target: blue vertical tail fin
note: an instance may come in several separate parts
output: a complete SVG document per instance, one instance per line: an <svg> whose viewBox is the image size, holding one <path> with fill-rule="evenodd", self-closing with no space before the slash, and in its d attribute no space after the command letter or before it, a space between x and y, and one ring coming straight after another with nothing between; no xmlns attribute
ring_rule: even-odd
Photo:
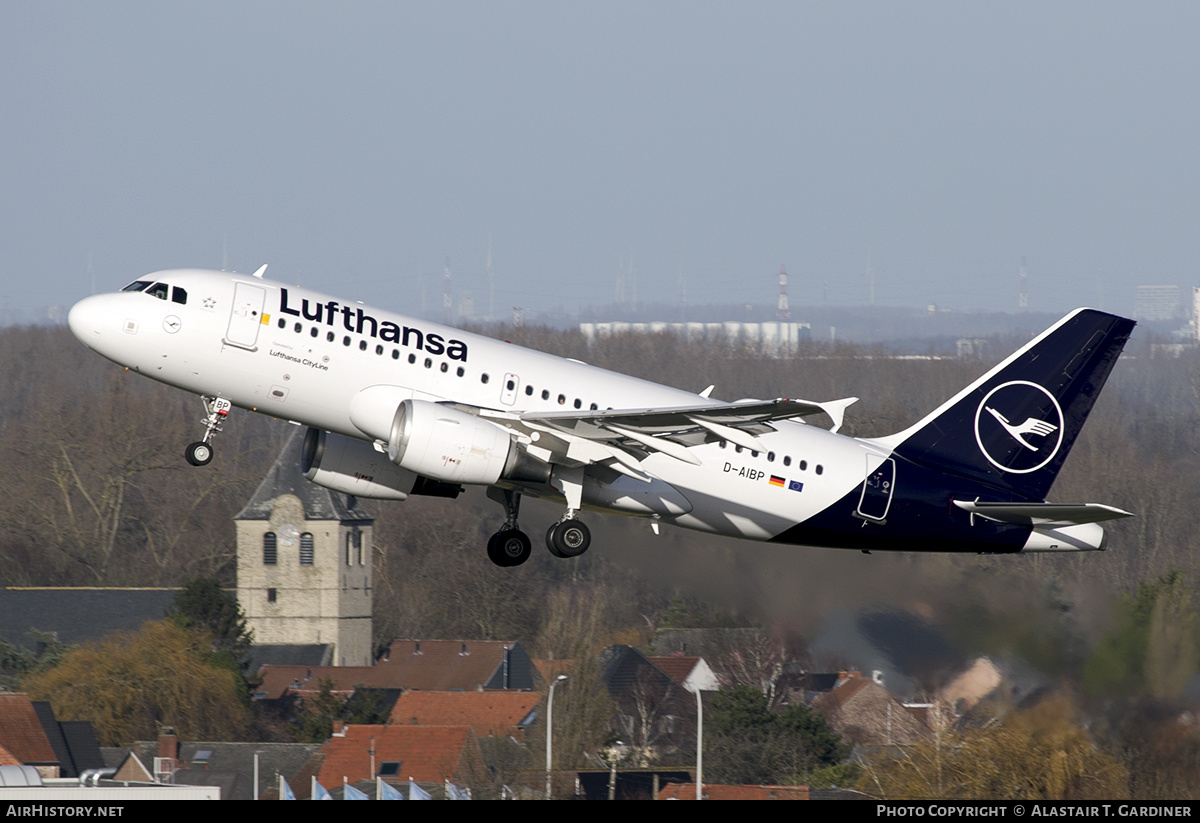
<svg viewBox="0 0 1200 823"><path fill-rule="evenodd" d="M1044 499L1130 335L1135 321L1091 309L1076 309L909 429L878 441L902 458L982 481L1028 500Z"/></svg>

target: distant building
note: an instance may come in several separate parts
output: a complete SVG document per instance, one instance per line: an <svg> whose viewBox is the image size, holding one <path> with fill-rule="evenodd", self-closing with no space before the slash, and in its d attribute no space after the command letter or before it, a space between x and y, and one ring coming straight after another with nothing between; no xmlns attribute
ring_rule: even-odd
<svg viewBox="0 0 1200 823"><path fill-rule="evenodd" d="M1181 317L1181 309L1179 287L1171 285L1145 285L1136 287L1135 293L1133 319L1140 321L1167 321Z"/></svg>
<svg viewBox="0 0 1200 823"><path fill-rule="evenodd" d="M783 356L795 351L799 344L811 339L811 327L809 323L787 322L782 321L750 322L729 321L723 322L589 322L580 324L580 331L590 344L599 338L620 334L669 333L679 335L690 341L706 338L724 339L729 343L759 350L764 354L774 357Z"/></svg>
<svg viewBox="0 0 1200 823"><path fill-rule="evenodd" d="M1191 324L1194 339L1200 340L1200 287L1192 287L1192 315Z"/></svg>
<svg viewBox="0 0 1200 823"><path fill-rule="evenodd" d="M296 646L334 644L334 666L369 666L372 661L372 553L373 519L352 497L338 494L306 480L299 469L301 438L294 433L246 506L236 517L238 599L256 643Z"/></svg>

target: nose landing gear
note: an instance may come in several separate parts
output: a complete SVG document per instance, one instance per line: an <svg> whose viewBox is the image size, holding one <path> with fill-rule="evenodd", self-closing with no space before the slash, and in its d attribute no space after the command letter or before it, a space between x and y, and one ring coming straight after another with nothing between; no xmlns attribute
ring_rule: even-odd
<svg viewBox="0 0 1200 823"><path fill-rule="evenodd" d="M219 397L202 396L206 411L206 415L203 421L206 427L205 432L201 440L189 444L185 450L185 458L190 465L197 466L204 466L211 462L214 452L210 441L214 435L222 430L220 425L230 412L232 405L230 401Z"/></svg>

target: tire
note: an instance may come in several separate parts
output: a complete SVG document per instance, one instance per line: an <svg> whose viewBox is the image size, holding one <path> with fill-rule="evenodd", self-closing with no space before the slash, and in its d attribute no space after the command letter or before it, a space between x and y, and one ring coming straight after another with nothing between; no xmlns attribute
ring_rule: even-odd
<svg viewBox="0 0 1200 823"><path fill-rule="evenodd" d="M526 562L531 554L531 542L525 533L515 528L498 532L489 539L487 547L489 559L498 566L505 567L511 567L520 565Z"/></svg>
<svg viewBox="0 0 1200 823"><path fill-rule="evenodd" d="M204 466L211 462L214 453L210 444L202 441L198 441L188 445L185 451L185 457L188 463L194 466Z"/></svg>
<svg viewBox="0 0 1200 823"><path fill-rule="evenodd" d="M576 557L586 552L590 546L590 532L587 526L577 519L570 519L553 524L547 534L547 545L551 553L558 557L565 558Z"/></svg>

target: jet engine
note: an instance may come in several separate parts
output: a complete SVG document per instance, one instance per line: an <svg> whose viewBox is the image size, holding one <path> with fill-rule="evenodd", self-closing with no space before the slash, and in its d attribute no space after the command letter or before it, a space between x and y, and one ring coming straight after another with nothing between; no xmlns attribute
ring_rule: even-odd
<svg viewBox="0 0 1200 823"><path fill-rule="evenodd" d="M309 481L329 489L358 497L404 501L409 495L424 495L454 498L461 492L461 487L456 484L438 482L395 465L368 443L310 427L306 433L302 449L301 470Z"/></svg>
<svg viewBox="0 0 1200 823"><path fill-rule="evenodd" d="M386 446L388 458L401 468L444 483L490 485L502 480L547 484L550 478L551 464L532 457L514 439L511 431L491 421L449 405L402 396L408 391L395 386L379 385L362 390L351 403L352 424L382 448Z"/></svg>
<svg viewBox="0 0 1200 823"><path fill-rule="evenodd" d="M509 432L494 423L447 406L420 400L405 399L397 408L393 418L388 440L388 458L401 468L445 482L492 485L504 474L506 467L516 462L518 450Z"/></svg>

